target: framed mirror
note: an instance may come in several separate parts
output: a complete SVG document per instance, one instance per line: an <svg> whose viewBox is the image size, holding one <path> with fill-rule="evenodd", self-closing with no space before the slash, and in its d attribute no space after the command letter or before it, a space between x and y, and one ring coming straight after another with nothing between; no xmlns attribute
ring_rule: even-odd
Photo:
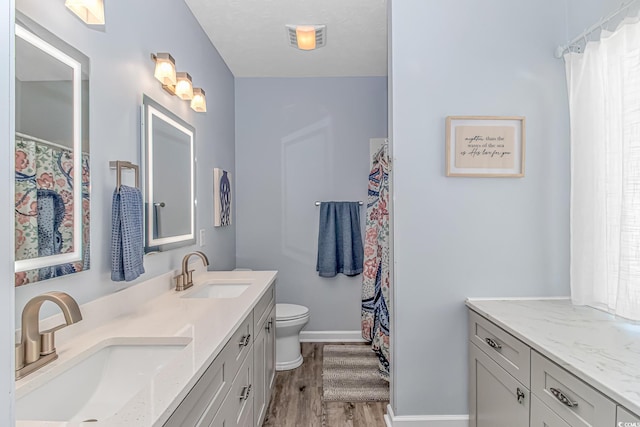
<svg viewBox="0 0 640 427"><path fill-rule="evenodd" d="M89 240L89 102L89 61L87 57L25 17L18 16L15 29L16 79L15 198L15 285L19 286L88 269L90 265Z"/></svg>
<svg viewBox="0 0 640 427"><path fill-rule="evenodd" d="M145 200L145 252L162 251L195 244L195 129L190 125L162 106L145 95L143 99L142 115L143 119L144 153L143 157Z"/></svg>

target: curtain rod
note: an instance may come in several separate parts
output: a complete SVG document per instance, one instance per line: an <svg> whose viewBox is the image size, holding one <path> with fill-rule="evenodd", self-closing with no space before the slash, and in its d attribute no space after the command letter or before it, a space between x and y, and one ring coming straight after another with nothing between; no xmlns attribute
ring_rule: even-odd
<svg viewBox="0 0 640 427"><path fill-rule="evenodd" d="M41 143L58 148L64 149L72 151L73 149L72 147L68 147L49 141L39 138L23 133L19 132L15 132L16 136L23 139L23 140L26 139Z"/></svg>
<svg viewBox="0 0 640 427"><path fill-rule="evenodd" d="M608 23L613 19L630 8L634 4L638 2L638 0L631 0L627 2L623 2L621 6L616 10L610 14L602 18L595 24L588 28L579 35L569 42L564 45L558 47L555 53L555 57L559 59L574 45L580 41L584 39L589 35L599 29L602 29L604 25Z"/></svg>

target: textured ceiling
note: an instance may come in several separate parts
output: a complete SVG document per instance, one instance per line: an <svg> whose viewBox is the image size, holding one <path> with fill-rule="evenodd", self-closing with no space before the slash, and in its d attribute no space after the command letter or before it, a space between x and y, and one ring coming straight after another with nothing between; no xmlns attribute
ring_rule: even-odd
<svg viewBox="0 0 640 427"><path fill-rule="evenodd" d="M235 77L287 77L387 76L387 0L185 0L195 16L229 67ZM314 51L302 51L289 46L285 24L327 24L327 45Z"/></svg>

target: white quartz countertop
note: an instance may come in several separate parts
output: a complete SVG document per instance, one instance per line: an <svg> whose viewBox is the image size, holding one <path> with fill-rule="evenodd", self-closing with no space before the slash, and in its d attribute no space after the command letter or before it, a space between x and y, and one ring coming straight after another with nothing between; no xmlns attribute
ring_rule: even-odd
<svg viewBox="0 0 640 427"><path fill-rule="evenodd" d="M64 369L89 350L106 341L125 338L132 342L139 338L142 342L147 338L186 337L189 344L153 377L149 384L141 390L116 414L106 419L91 423L71 422L50 422L17 420L17 427L108 426L162 426L184 398L202 374L218 354L235 331L276 279L276 271L235 271L231 272L199 272L194 279L195 287L181 293L171 289L172 272L108 296L80 306L84 319L80 322L58 331L56 341L59 358L50 364L16 382L16 398L18 399ZM182 298L188 293L211 280L230 280L246 282L251 284L238 298ZM41 321L41 330L47 328L47 323L56 324L62 323L59 317Z"/></svg>
<svg viewBox="0 0 640 427"><path fill-rule="evenodd" d="M513 335L531 347L636 414L640 414L640 325L614 316L599 310L588 307L572 305L569 299L528 300L489 300L469 299L466 304L471 309Z"/></svg>

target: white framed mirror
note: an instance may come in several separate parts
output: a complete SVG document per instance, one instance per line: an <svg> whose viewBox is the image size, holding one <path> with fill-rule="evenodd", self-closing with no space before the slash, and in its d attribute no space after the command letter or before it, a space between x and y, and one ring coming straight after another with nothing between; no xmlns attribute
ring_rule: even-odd
<svg viewBox="0 0 640 427"><path fill-rule="evenodd" d="M195 244L195 209L196 203L195 194L195 129L170 111L145 95L143 99L142 115L144 143L143 169L145 196L145 252L162 251Z"/></svg>
<svg viewBox="0 0 640 427"><path fill-rule="evenodd" d="M19 15L15 27L16 47L16 130L15 201L15 285L19 286L89 269L89 158L88 117L89 61L87 57L25 17Z"/></svg>

